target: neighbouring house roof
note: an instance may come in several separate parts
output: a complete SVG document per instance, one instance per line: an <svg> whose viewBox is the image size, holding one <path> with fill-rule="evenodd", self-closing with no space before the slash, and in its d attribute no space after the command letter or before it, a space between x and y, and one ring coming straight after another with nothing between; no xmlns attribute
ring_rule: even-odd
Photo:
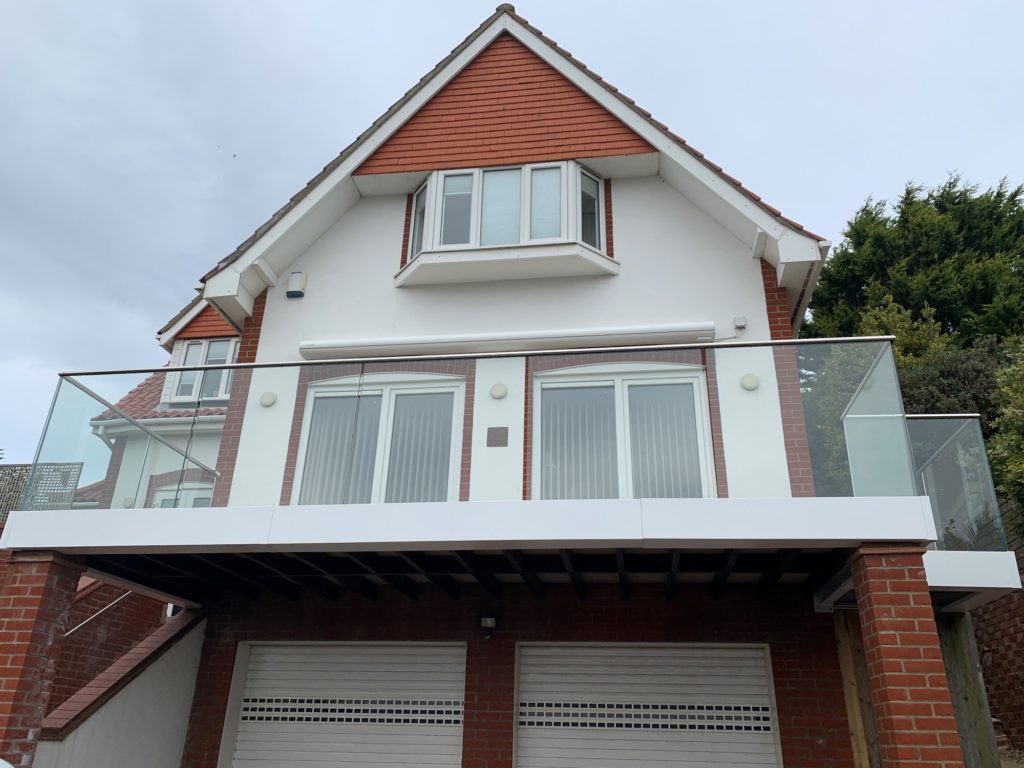
<svg viewBox="0 0 1024 768"><path fill-rule="evenodd" d="M161 372L150 375L123 397L115 403L116 407L132 418L141 420L146 419L175 418L198 416L220 416L226 413L226 407L179 408L169 407L161 407L161 400L165 381L166 373ZM96 417L93 421L109 421L123 418L120 414L108 409Z"/></svg>
<svg viewBox="0 0 1024 768"><path fill-rule="evenodd" d="M358 169L435 98L437 94L503 35L511 35L630 128L672 165L665 178L725 222L753 249L755 257L768 259L779 271L779 281L788 293L794 318L802 314L828 242L767 203L651 115L522 18L509 3L502 5L293 197L230 254L202 277L204 295L238 326L250 314L254 297L276 281L294 258L362 194L351 181L368 177Z"/></svg>
<svg viewBox="0 0 1024 768"><path fill-rule="evenodd" d="M107 482L105 479L77 488L74 495L74 502L101 502L104 492L107 486ZM84 588L81 583L79 589Z"/></svg>
<svg viewBox="0 0 1024 768"><path fill-rule="evenodd" d="M171 351L174 341L178 338L200 339L237 336L240 332L218 312L215 307L201 296L196 296L157 332L158 341L167 351Z"/></svg>

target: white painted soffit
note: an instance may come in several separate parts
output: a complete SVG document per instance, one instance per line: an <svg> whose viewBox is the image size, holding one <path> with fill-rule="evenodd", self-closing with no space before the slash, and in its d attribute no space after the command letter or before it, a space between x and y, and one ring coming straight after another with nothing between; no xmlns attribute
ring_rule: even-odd
<svg viewBox="0 0 1024 768"><path fill-rule="evenodd" d="M440 70L377 128L349 150L341 162L235 260L208 276L203 295L237 324L251 314L254 297L284 274L294 260L361 197L351 174L428 101L503 32L511 34L660 152L660 173L666 181L750 247L755 245L758 231L764 232L770 241L764 257L777 266L784 262L816 262L822 258L817 238L785 224L740 191L736 183L709 167L606 86L508 12L500 12L484 27L477 31Z"/></svg>

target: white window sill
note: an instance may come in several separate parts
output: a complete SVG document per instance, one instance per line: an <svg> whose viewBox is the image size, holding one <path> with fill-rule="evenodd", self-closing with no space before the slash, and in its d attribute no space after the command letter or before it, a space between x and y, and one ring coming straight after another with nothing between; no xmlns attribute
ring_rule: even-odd
<svg viewBox="0 0 1024 768"><path fill-rule="evenodd" d="M620 264L586 245L574 242L550 244L519 244L510 246L423 251L395 276L395 287L407 287L425 285L542 278L617 275L620 268Z"/></svg>

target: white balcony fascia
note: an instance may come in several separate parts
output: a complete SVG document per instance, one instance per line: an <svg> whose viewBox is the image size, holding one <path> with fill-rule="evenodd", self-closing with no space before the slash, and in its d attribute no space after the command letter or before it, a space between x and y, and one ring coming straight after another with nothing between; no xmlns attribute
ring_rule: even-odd
<svg viewBox="0 0 1024 768"><path fill-rule="evenodd" d="M1021 589L1021 578L1014 552L956 551L929 551L924 554L925 573L931 591L960 592L970 593L941 609L947 612L965 612L996 599L1012 591Z"/></svg>
<svg viewBox="0 0 1024 768"><path fill-rule="evenodd" d="M535 548L810 548L853 547L865 542L882 541L928 543L935 540L935 529L927 497L874 497L870 498L784 498L447 502L426 504L390 504L103 510L19 511L10 514L0 545L10 549L45 549L84 554L206 552L363 551Z"/></svg>

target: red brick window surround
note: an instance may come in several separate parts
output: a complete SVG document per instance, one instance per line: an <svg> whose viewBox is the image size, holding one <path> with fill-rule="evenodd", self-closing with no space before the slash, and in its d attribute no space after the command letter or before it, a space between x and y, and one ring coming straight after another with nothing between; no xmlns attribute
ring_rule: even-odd
<svg viewBox="0 0 1024 768"><path fill-rule="evenodd" d="M311 384L330 379L382 373L411 373L438 374L461 377L465 382L460 458L458 497L460 501L469 501L473 414L473 396L475 381L475 360L459 359L455 360L443 360L413 361L397 363L346 363L310 366L305 366L300 370L298 387L286 460L280 504L288 505L293 502L296 473L305 412Z"/></svg>
<svg viewBox="0 0 1024 768"><path fill-rule="evenodd" d="M614 363L625 365L636 363L660 363L701 367L704 371L711 432L712 455L707 458L713 462L717 497L728 497L728 490L722 437L721 414L716 382L714 355L699 349L682 349L678 350L629 351L532 356L527 358L525 370L524 447L523 500L533 499L533 425L536 405L534 395L535 377L539 374L591 365Z"/></svg>

